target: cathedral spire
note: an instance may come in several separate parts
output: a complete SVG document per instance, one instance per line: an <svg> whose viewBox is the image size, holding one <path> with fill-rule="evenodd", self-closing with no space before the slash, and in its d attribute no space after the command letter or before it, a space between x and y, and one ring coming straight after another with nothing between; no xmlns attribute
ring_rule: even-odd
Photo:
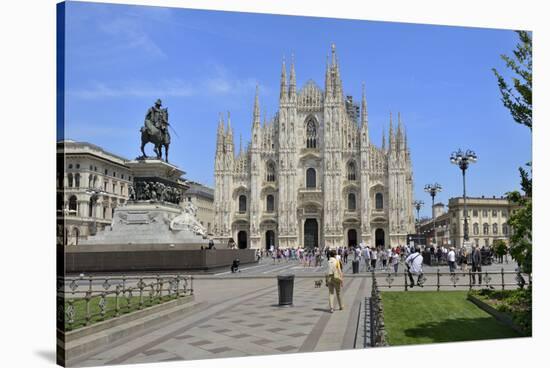
<svg viewBox="0 0 550 368"><path fill-rule="evenodd" d="M281 74L280 91L280 101L282 101L286 100L287 92L287 85L286 68L285 59L283 55L282 68Z"/></svg>
<svg viewBox="0 0 550 368"><path fill-rule="evenodd" d="M389 147L390 151L396 150L395 149L395 137L393 127L392 112L390 112L390 118L389 137Z"/></svg>
<svg viewBox="0 0 550 368"><path fill-rule="evenodd" d="M228 110L227 115L228 113L227 120L227 130L226 128L227 135L226 142L227 146L228 146L226 150L228 154L233 154L234 150L233 133L232 127L231 126L230 113Z"/></svg>
<svg viewBox="0 0 550 368"><path fill-rule="evenodd" d="M329 58L327 54L326 63L325 83L325 98L327 98L333 94L331 71L331 67L329 63Z"/></svg>
<svg viewBox="0 0 550 368"><path fill-rule="evenodd" d="M365 91L365 85L363 82L362 87L362 91L361 112L361 127L365 129L368 129L368 115L366 98Z"/></svg>
<svg viewBox="0 0 550 368"><path fill-rule="evenodd" d="M294 54L292 54L291 57L290 82L289 80L289 99L293 101L296 97L296 78L295 71L294 58Z"/></svg>
<svg viewBox="0 0 550 368"><path fill-rule="evenodd" d="M259 126L261 122L260 120L260 116L259 97L259 87L257 83L256 88L254 105L253 120L253 127Z"/></svg>
<svg viewBox="0 0 550 368"><path fill-rule="evenodd" d="M405 149L404 141L403 130L400 112L398 112L398 119L397 138L397 149L400 151Z"/></svg>
<svg viewBox="0 0 550 368"><path fill-rule="evenodd" d="M383 126L382 135L382 150L385 151L386 147L386 140L385 133L385 129Z"/></svg>
<svg viewBox="0 0 550 368"><path fill-rule="evenodd" d="M240 134L239 149L239 155L242 155L243 151L242 146L242 133Z"/></svg>

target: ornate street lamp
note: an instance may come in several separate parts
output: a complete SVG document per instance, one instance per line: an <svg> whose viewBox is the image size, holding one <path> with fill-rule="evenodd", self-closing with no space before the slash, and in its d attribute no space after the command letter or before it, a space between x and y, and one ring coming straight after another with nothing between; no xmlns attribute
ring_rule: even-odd
<svg viewBox="0 0 550 368"><path fill-rule="evenodd" d="M424 189L427 193L429 193L432 199L432 215L433 227L435 244L437 245L437 237L435 223L435 212L434 207L435 201L435 197L438 192L442 191L442 187L439 183L436 183L432 184L427 184Z"/></svg>
<svg viewBox="0 0 550 368"><path fill-rule="evenodd" d="M463 191L464 213L464 228L463 247L469 238L468 233L467 211L466 196L466 183L465 174L469 164L477 162L477 156L474 151L468 149L465 153L460 149L457 151L452 153L450 157L450 163L457 165L461 169L463 177Z"/></svg>
<svg viewBox="0 0 550 368"><path fill-rule="evenodd" d="M413 205L415 208L417 212L416 229L416 240L418 244L419 242L419 229L420 223L419 212L421 208L424 204L424 202L420 200L415 200L414 202L413 200Z"/></svg>

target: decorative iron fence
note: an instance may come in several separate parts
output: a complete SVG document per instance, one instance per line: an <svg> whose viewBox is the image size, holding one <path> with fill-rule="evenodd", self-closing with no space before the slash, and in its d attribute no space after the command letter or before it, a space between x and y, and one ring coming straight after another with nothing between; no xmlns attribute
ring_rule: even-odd
<svg viewBox="0 0 550 368"><path fill-rule="evenodd" d="M532 275L516 271L505 271L503 268L499 271L493 271L475 272L469 271L441 272L438 268L436 272L428 272L420 274L412 274L414 287L435 287L437 291L445 287L466 287L470 290L476 287L483 287L491 289L500 288L503 290L507 287L521 288L532 285ZM410 288L411 283L409 275L406 270L401 273L395 273L389 272L382 274L376 274L372 272L373 279L383 279L385 284L376 283L379 288L395 288L404 287L405 292ZM402 278L403 284L397 281Z"/></svg>
<svg viewBox="0 0 550 368"><path fill-rule="evenodd" d="M369 338L365 342L365 346L376 347L387 346L385 326L384 323L384 318L383 305L376 277L373 274L371 296L368 301L369 303L368 323L369 322L368 330L365 322L365 336ZM367 314L365 314L365 318L367 318Z"/></svg>
<svg viewBox="0 0 550 368"><path fill-rule="evenodd" d="M178 274L174 275L130 276L116 276L102 277L98 276L64 277L57 277L57 291L58 325L67 331L86 326L93 323L145 308L150 306L193 294L193 277Z"/></svg>

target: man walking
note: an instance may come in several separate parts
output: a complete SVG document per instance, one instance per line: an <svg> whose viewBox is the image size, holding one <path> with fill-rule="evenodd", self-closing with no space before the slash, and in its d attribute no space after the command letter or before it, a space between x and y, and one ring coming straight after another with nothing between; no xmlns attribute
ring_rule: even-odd
<svg viewBox="0 0 550 368"><path fill-rule="evenodd" d="M482 261L481 252L479 248L479 245L476 245L471 255L472 263L472 276L471 274L472 280L472 284L475 285L475 273L478 273L478 280L480 286L482 282L482 278L481 271Z"/></svg>
<svg viewBox="0 0 550 368"><path fill-rule="evenodd" d="M456 259L455 248L453 247L451 247L449 252L447 254L447 261L449 266L450 272L450 273L454 273L456 268Z"/></svg>
<svg viewBox="0 0 550 368"><path fill-rule="evenodd" d="M409 255L405 260L405 264L407 269L407 273L410 281L410 288L414 287L415 283L412 275L414 274L417 275L417 285L421 287L420 281L423 276L422 269L423 257L420 252L419 248L415 248L414 252Z"/></svg>

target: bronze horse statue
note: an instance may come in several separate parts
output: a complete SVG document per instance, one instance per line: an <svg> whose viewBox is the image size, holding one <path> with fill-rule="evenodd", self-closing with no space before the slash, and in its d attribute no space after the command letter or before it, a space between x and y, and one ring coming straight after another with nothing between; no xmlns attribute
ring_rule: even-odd
<svg viewBox="0 0 550 368"><path fill-rule="evenodd" d="M168 163L168 154L170 142L170 135L168 131L168 113L167 109L160 109L161 115L160 113L161 119L160 124L156 125L146 117L145 124L140 130L141 134L141 151L143 155L143 159L147 157L144 150L146 143L153 143L157 159L162 160L162 146L165 150L165 159Z"/></svg>

